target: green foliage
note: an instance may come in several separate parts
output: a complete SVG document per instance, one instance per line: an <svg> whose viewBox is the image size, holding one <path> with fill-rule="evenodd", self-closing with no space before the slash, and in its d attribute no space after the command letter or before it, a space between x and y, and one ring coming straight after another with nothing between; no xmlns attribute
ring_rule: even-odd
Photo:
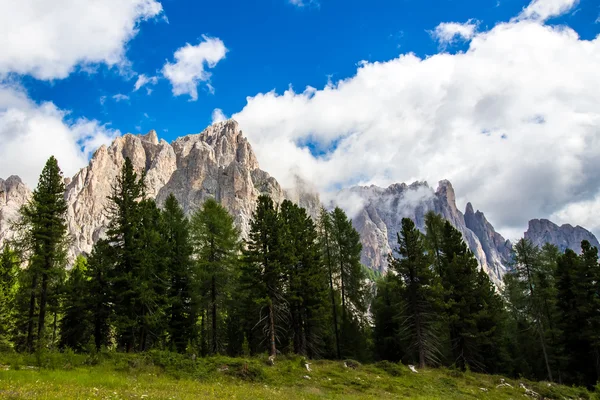
<svg viewBox="0 0 600 400"><path fill-rule="evenodd" d="M61 334L60 347L77 351L81 351L85 349L92 335L92 324L91 311L88 306L88 283L89 279L87 271L87 261L84 256L79 256L71 270L65 286L63 302L63 315L60 322L60 328Z"/></svg>
<svg viewBox="0 0 600 400"><path fill-rule="evenodd" d="M248 337L254 336L257 340L252 346L255 352L260 348L260 343L268 342L266 348L272 356L277 354L277 343L286 343L282 336L282 329L287 323L288 310L284 295L284 275L281 263L281 254L283 247L281 243L282 237L282 225L272 199L267 196L261 195L258 199L258 203L250 225L250 230L243 254L243 258L241 282L247 294L247 310L251 319L247 323ZM261 333L256 336L255 326L259 328Z"/></svg>
<svg viewBox="0 0 600 400"><path fill-rule="evenodd" d="M398 252L401 258L390 257L390 267L396 274L402 301L400 309L401 321L399 325L399 329L401 340L406 343L407 356L415 362L416 361L421 369L427 365L437 364L441 353L438 324L442 290L438 277L431 267L431 257L425 251L424 237L415 226L412 220L405 217L402 221L402 227L398 237Z"/></svg>
<svg viewBox="0 0 600 400"><path fill-rule="evenodd" d="M191 241L189 223L175 197L171 193L165 202L162 218L161 234L164 246L164 257L169 284L167 290L166 307L167 329L169 340L169 345L174 347L180 353L184 352L189 341L195 339L195 324L196 314L193 306L196 289L194 282L198 278L195 273L192 258L193 247Z"/></svg>
<svg viewBox="0 0 600 400"><path fill-rule="evenodd" d="M15 309L15 300L17 289L17 280L19 269L19 260L16 253L7 245L5 245L0 256L0 351L6 351L13 348L10 338L13 328L16 322Z"/></svg>
<svg viewBox="0 0 600 400"><path fill-rule="evenodd" d="M54 308L54 316L56 316L58 299L64 274L67 244L67 233L66 216L67 206L64 197L65 188L61 171L56 160L52 155L48 160L39 178L37 187L32 196L31 200L20 209L21 221L18 226L20 235L18 243L20 253L27 255L27 279L23 279L23 283L27 281L29 293L29 305L27 313L26 333L26 348L30 351L34 351L36 339L38 348L41 340L46 342L46 314L49 306Z"/></svg>
<svg viewBox="0 0 600 400"><path fill-rule="evenodd" d="M202 310L203 323L206 309L206 337L202 337L203 341L210 342L210 354L216 354L224 350L227 346L227 328L225 327L227 311L231 308L233 289L238 277L237 259L240 247L238 231L235 227L233 218L222 205L210 197L197 212L193 215L191 223L191 235L193 243L193 250L197 266L198 297L196 303L196 308Z"/></svg>

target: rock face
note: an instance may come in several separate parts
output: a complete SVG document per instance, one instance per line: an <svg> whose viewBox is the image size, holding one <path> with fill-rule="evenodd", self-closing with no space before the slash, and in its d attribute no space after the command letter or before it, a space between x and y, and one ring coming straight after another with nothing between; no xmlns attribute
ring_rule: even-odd
<svg viewBox="0 0 600 400"><path fill-rule="evenodd" d="M18 219L20 207L28 201L32 194L31 190L26 186L18 176L9 176L6 180L0 179L0 245L6 240L14 238L15 233L12 228L12 222Z"/></svg>
<svg viewBox="0 0 600 400"><path fill-rule="evenodd" d="M147 194L161 206L169 194L173 193L189 216L209 197L213 197L228 209L244 236L248 233L250 220L259 194L268 194L278 203L288 199L304 207L314 219L318 216L321 205L317 192L310 183L297 178L293 188L284 190L274 178L261 169L251 146L243 135L235 121L229 120L212 125L199 134L180 137L171 144L159 139L154 130L143 136L128 134L118 138L108 147L102 146L95 153L87 166L79 171L73 178L65 178L68 226L72 241L71 255L90 252L94 243L105 234L108 221L107 208L109 196L126 158L130 158L137 173L144 174ZM425 215L429 210L440 214L459 230L482 267L499 286L511 257L511 244L498 234L480 211L475 212L470 202L464 214L457 209L453 187L448 181L441 181L435 191L424 182L394 184L385 189L376 186L347 188L339 192L334 203L347 211L360 234L363 247L362 262L370 268L383 272L387 269L387 257L397 245L397 235L404 217L412 218L419 229L424 230ZM580 252L580 242L585 239L595 246L600 247L595 237L583 228L564 225L560 227L547 220L531 220L525 236L539 246L547 242L557 245L562 251L568 247ZM32 193L16 175L4 180L0 179L0 248L4 241L15 237L10 222L17 219L19 208L29 200Z"/></svg>
<svg viewBox="0 0 600 400"><path fill-rule="evenodd" d="M559 226L546 219L534 219L529 221L528 228L524 235L524 239L529 239L533 244L540 247L547 243L557 246L562 253L568 248L578 253L581 253L581 242L585 240L589 241L591 245L600 248L600 245L596 237L590 232L580 226L573 227L572 225L567 224Z"/></svg>
<svg viewBox="0 0 600 400"><path fill-rule="evenodd" d="M467 207L466 216L457 209L453 187L448 181L441 181L436 192L424 182L416 182L410 185L402 184L394 184L385 189L376 186L362 187L354 187L342 190L337 197L337 202L342 208L359 210L353 214L353 224L360 234L363 247L362 262L373 269L383 272L387 269L387 258L391 251L397 247L397 235L401 227L401 219L407 217L413 219L418 229L424 231L426 212L433 211L440 214L449 221L462 233L465 240L482 267L490 276L495 283L500 284L510 255L510 243L504 240L487 221L481 212L473 213L472 207Z"/></svg>
<svg viewBox="0 0 600 400"><path fill-rule="evenodd" d="M260 168L254 152L235 121L231 120L209 126L203 133L180 137L171 144L163 140L159 141L155 131L151 131L145 135L134 135L128 134L116 139L109 147L99 147L89 165L76 174L66 189L69 229L74 238L73 253L90 252L93 245L105 232L108 221L106 209L111 188L127 157L131 160L137 173L144 173L148 196L155 198L160 207L172 192L188 215L200 207L208 197L213 197L227 208L244 236L248 233L250 220L259 194L267 194L279 203L287 196L276 180ZM308 198L305 205L314 205L320 203L304 194L302 198Z"/></svg>

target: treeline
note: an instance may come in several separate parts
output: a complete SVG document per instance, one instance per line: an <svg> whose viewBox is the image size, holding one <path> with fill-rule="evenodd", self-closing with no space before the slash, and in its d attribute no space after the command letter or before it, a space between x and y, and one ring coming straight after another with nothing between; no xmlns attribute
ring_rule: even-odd
<svg viewBox="0 0 600 400"><path fill-rule="evenodd" d="M424 234L408 219L403 219L396 250L390 257L388 274L375 278L360 262L361 247L359 235L342 209L322 210L315 222L303 208L286 200L278 206L268 196L260 196L251 220L248 237L243 241L231 215L215 199L208 199L188 220L174 196L168 197L162 209L146 196L142 177L136 174L127 159L109 198L108 229L87 257L80 256L67 272L67 231L63 181L56 159L49 158L30 202L22 208L17 238L5 246L0 256L0 349L34 352L50 348L86 352L108 348L126 352L162 349L202 356L217 354L242 355L293 353L315 358L401 361L421 367L443 366L593 387L600 378L600 270L597 250L584 241L581 256L568 249L563 255L550 244L540 250L524 239L515 244L514 263L499 292L454 227L435 213L426 214Z"/></svg>
<svg viewBox="0 0 600 400"><path fill-rule="evenodd" d="M215 199L208 199L188 220L174 196L169 196L161 210L146 194L142 176L138 176L127 158L112 190L106 212L109 222L104 239L98 240L88 257L80 256L67 271L67 250L69 246L63 180L55 158L47 162L31 201L22 210L17 239L4 247L0 267L0 347L32 352L48 348L69 348L80 352L106 347L127 352L157 348L200 355L223 354L236 355L294 353L313 358L323 357L368 359L369 355L367 311L372 287L360 262L361 247L359 236L342 210L322 211L317 225L304 209L286 200L278 207L268 196L260 196L251 220L248 238L243 241L231 215Z"/></svg>

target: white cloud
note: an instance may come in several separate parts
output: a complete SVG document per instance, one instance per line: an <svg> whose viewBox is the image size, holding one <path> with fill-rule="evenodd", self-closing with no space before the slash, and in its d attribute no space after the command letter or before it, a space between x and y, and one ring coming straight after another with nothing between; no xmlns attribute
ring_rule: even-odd
<svg viewBox="0 0 600 400"><path fill-rule="evenodd" d="M158 81L158 77L154 76L152 77L148 77L144 74L140 74L135 82L133 92L137 91L141 88L146 85L156 85ZM149 95L152 91L151 89L147 88L147 89Z"/></svg>
<svg viewBox="0 0 600 400"><path fill-rule="evenodd" d="M526 7L525 7L519 16L520 19L532 19L542 21L546 21L547 19L561 15L569 11L578 4L579 0L534 0Z"/></svg>
<svg viewBox="0 0 600 400"><path fill-rule="evenodd" d="M71 120L67 111L58 109L52 102L38 104L32 101L21 87L8 84L0 84L0 154L0 178L15 174L20 176L32 189L36 186L38 178L47 159L52 155L56 157L65 176L69 177L73 175L82 167L87 164L90 156L100 145L109 143L121 133L95 121L84 119Z"/></svg>
<svg viewBox="0 0 600 400"><path fill-rule="evenodd" d="M163 75L171 82L173 95L177 96L187 94L195 101L198 97L197 87L200 82L208 82L212 74L205 69L208 68L214 68L220 60L224 59L228 50L220 39L202 35L203 40L197 45L193 46L188 43L183 47L180 48L174 53L175 63L166 62L162 70ZM213 87L209 85L209 90Z"/></svg>
<svg viewBox="0 0 600 400"><path fill-rule="evenodd" d="M300 8L308 6L312 6L319 7L320 3L316 0L288 0L289 3L295 6Z"/></svg>
<svg viewBox="0 0 600 400"><path fill-rule="evenodd" d="M571 223L599 227L600 203L600 113L597 106L600 102L600 37L583 41L571 28L546 26L539 20L515 19L474 35L466 52L457 54L438 54L422 59L410 53L385 62L362 62L355 75L318 89L310 88L298 93L290 89L281 94L273 91L249 97L243 110L233 115L251 141L263 168L271 173L285 186L292 186L295 174L317 185L324 195L353 184L376 184L383 186L396 182L411 182L425 179L435 186L438 180L447 178L454 184L460 208L469 200L501 231L524 232L528 219L561 216Z"/></svg>
<svg viewBox="0 0 600 400"><path fill-rule="evenodd" d="M120 93L112 96L112 97L116 102L127 101L131 98L127 95L121 94Z"/></svg>
<svg viewBox="0 0 600 400"><path fill-rule="evenodd" d="M437 40L442 45L450 44L460 39L465 40L470 40L475 36L477 28L477 22L471 19L465 23L450 22L440 23L434 30L430 32L433 38Z"/></svg>
<svg viewBox="0 0 600 400"><path fill-rule="evenodd" d="M100 104L103 105L105 104L107 98L108 97L104 95L100 97L99 100Z"/></svg>
<svg viewBox="0 0 600 400"><path fill-rule="evenodd" d="M137 34L139 23L161 14L163 5L154 0L52 0L0 0L0 66L0 76L10 73L29 74L38 79L47 80L66 78L77 66L88 67L98 64L123 66L127 64L125 45Z"/></svg>
<svg viewBox="0 0 600 400"><path fill-rule="evenodd" d="M228 118L223 112L221 109L217 108L213 110L212 115L212 122L213 124L219 122L226 121Z"/></svg>

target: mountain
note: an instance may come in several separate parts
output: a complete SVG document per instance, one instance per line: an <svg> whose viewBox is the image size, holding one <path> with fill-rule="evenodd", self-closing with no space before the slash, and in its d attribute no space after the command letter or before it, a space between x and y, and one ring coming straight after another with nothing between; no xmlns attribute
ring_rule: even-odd
<svg viewBox="0 0 600 400"><path fill-rule="evenodd" d="M532 243L540 247L546 243L550 243L556 245L562 253L568 248L573 250L579 254L581 251L581 242L585 240L589 241L591 245L600 249L600 245L596 237L590 232L580 226L573 227L572 225L566 224L559 226L546 219L534 219L529 221L528 230L524 233L524 237L532 241Z"/></svg>
<svg viewBox="0 0 600 400"><path fill-rule="evenodd" d="M342 208L353 209L353 224L360 234L363 246L362 263L373 269L382 272L386 271L388 254L397 247L397 235L401 227L401 219L407 217L413 219L420 230L424 231L426 213L430 211L440 214L461 232L466 242L483 268L497 284L501 283L502 277L506 271L510 254L510 243L497 233L481 212L474 213L469 203L465 215L457 209L454 189L449 181L443 180L435 191L425 182L415 182L411 184L394 184L386 188L375 186L358 186L341 190L334 202Z"/></svg>
<svg viewBox="0 0 600 400"><path fill-rule="evenodd" d="M181 137L170 144L163 140L159 140L154 130L145 135L128 134L118 138L108 147L102 146L95 153L88 166L79 171L66 187L69 229L74 238L74 253L90 252L94 242L104 234L108 222L106 212L107 198L126 157L130 158L137 173L144 173L148 196L155 198L160 207L172 192L188 215L200 207L208 197L214 197L229 210L244 237L249 229L249 223L259 194L267 194L279 203L289 195L316 215L319 209L314 209L314 205L319 203L318 196L296 190L286 193L275 179L260 168L254 152L235 121L229 120L212 125L199 134L194 134Z"/></svg>
<svg viewBox="0 0 600 400"><path fill-rule="evenodd" d="M20 207L28 201L32 193L28 187L23 183L20 177L14 175L7 178L6 180L0 179L0 245L6 240L14 239L15 234L11 222L18 219L19 211Z"/></svg>
<svg viewBox="0 0 600 400"><path fill-rule="evenodd" d="M94 243L105 234L108 218L106 210L109 195L126 158L130 158L137 173L144 174L148 195L162 205L169 194L174 194L188 215L200 207L206 198L214 197L229 210L244 237L248 232L250 220L259 194L268 194L278 203L287 198L305 208L316 219L322 204L316 190L310 183L297 178L293 188L282 188L278 182L260 167L252 148L235 121L229 120L212 125L200 133L181 137L170 143L159 139L155 131L142 135L127 134L114 140L110 146L102 146L95 152L88 165L71 178L66 178L67 219L72 242L71 255L90 252ZM476 211L468 202L464 215L456 206L455 193L451 183L443 180L435 190L423 182L393 184L387 188L358 186L344 189L338 193L332 205L340 205L353 219L353 224L360 233L363 246L362 262L370 268L382 272L386 271L388 256L397 245L397 236L403 216L412 218L419 229L424 230L424 217L429 210L439 213L459 230L482 267L496 284L500 284L511 257L511 244L495 231L482 212ZM584 238L600 248L595 237L583 228L564 225L560 227L547 220L531 220L525 236L539 246L548 241L562 249L571 248L580 252L580 243ZM10 222L17 219L19 208L31 197L31 191L16 175L4 180L0 179L0 245L15 236Z"/></svg>

